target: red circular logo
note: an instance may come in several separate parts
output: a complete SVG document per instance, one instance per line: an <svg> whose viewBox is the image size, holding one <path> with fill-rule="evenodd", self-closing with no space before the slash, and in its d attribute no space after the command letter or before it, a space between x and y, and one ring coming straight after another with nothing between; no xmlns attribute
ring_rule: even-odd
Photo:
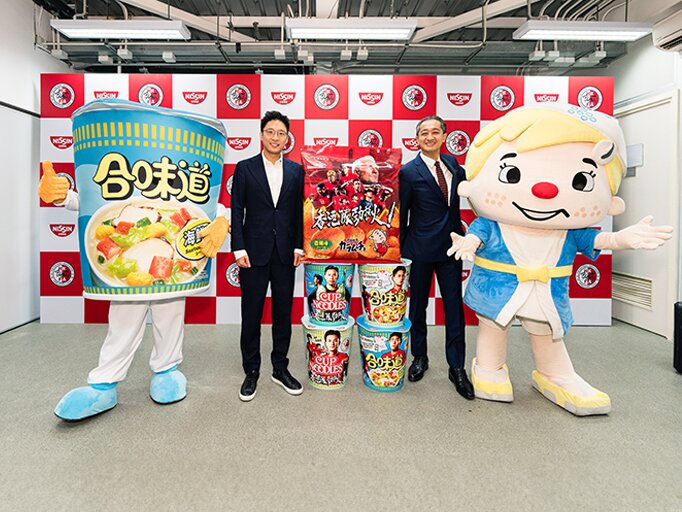
<svg viewBox="0 0 682 512"><path fill-rule="evenodd" d="M469 135L465 132L461 130L454 130L447 136L446 141L446 147L450 153L456 156L460 156L467 152L470 146L471 141Z"/></svg>
<svg viewBox="0 0 682 512"><path fill-rule="evenodd" d="M65 287L72 283L75 277L75 272L73 266L66 262L60 261L52 265L49 271L49 277L53 284L60 287Z"/></svg>
<svg viewBox="0 0 682 512"><path fill-rule="evenodd" d="M332 84L323 84L317 88L314 94L314 99L315 103L320 109L327 110L331 110L338 104L340 97L338 90Z"/></svg>
<svg viewBox="0 0 682 512"><path fill-rule="evenodd" d="M402 102L405 107L411 110L418 110L424 107L427 101L427 94L424 88L418 85L410 85L402 92Z"/></svg>
<svg viewBox="0 0 682 512"><path fill-rule="evenodd" d="M359 134L357 142L358 146L363 147L383 147L383 139L381 135L378 131L372 129L368 129Z"/></svg>
<svg viewBox="0 0 682 512"><path fill-rule="evenodd" d="M244 84L234 84L226 91L226 100L229 106L237 110L245 109L251 102L251 92Z"/></svg>
<svg viewBox="0 0 682 512"><path fill-rule="evenodd" d="M236 262L234 262L228 266L225 276L228 283L234 287L239 288L240 286L239 272L239 268Z"/></svg>
<svg viewBox="0 0 682 512"><path fill-rule="evenodd" d="M490 102L495 109L499 111L507 111L512 107L515 101L515 95L513 91L509 86L501 85L494 88L490 95Z"/></svg>
<svg viewBox="0 0 682 512"><path fill-rule="evenodd" d="M592 110L596 110L601 106L603 101L603 97L601 91L597 88L593 86L588 86L580 90L578 94L578 103L581 107Z"/></svg>
<svg viewBox="0 0 682 512"><path fill-rule="evenodd" d="M283 150L282 151L283 154L287 154L293 150L295 146L296 141L294 135L290 132L288 132L288 138L285 146Z"/></svg>
<svg viewBox="0 0 682 512"><path fill-rule="evenodd" d="M600 280L600 272L597 267L591 264L582 264L578 269L575 274L575 279L577 283L581 288L588 289L594 288L598 284Z"/></svg>
<svg viewBox="0 0 682 512"><path fill-rule="evenodd" d="M138 95L138 99L140 103L152 106L156 106L161 104L163 100L163 91L158 85L149 83L143 86L139 91Z"/></svg>
<svg viewBox="0 0 682 512"><path fill-rule="evenodd" d="M65 83L59 83L52 87L49 95L51 103L57 108L64 109L72 105L75 100L75 91L71 86Z"/></svg>

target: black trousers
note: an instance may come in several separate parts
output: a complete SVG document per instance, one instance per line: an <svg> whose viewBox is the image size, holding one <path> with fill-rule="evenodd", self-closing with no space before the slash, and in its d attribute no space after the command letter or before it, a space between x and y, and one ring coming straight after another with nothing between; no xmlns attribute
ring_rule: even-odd
<svg viewBox="0 0 682 512"><path fill-rule="evenodd" d="M413 356L427 356L427 335L426 312L434 270L442 296L445 315L445 344L446 360L451 368L464 368L465 360L465 331L464 312L462 298L462 263L450 257L448 260L440 262L428 262L412 261L410 275L410 295L409 318L412 323L411 331L411 351Z"/></svg>
<svg viewBox="0 0 682 512"><path fill-rule="evenodd" d="M272 368L279 370L287 368L289 361L287 357L291 339L291 320L295 275L295 267L291 264L283 264L275 248L269 261L266 265L240 269L241 308L242 322L240 341L243 368L246 373L255 370L260 370L261 363L260 346L262 316L268 285L271 287L273 348L271 354Z"/></svg>

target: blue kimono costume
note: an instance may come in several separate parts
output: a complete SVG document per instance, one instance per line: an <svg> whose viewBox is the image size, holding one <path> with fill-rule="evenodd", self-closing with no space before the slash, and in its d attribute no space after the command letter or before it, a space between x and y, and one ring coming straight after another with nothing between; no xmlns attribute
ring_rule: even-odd
<svg viewBox="0 0 682 512"><path fill-rule="evenodd" d="M475 235L483 241L481 247L477 250L473 268L469 278L464 297L464 303L480 315L490 318L502 325L506 325L513 319L513 315L502 315L505 305L510 301L521 281L535 280L549 282L553 305L561 321L562 332L553 332L553 339L561 339L573 322L569 296L569 277L572 273L572 265L578 251L594 261L601 252L593 247L599 230L589 228L567 230L559 259L554 267L549 266L530 268L517 266L504 240L498 222L479 217L472 223L467 232ZM556 262L547 262L550 266Z"/></svg>

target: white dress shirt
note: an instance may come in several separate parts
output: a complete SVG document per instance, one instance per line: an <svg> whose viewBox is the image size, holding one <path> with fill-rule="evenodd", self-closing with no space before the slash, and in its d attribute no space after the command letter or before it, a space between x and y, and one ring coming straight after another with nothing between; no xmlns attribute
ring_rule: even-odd
<svg viewBox="0 0 682 512"><path fill-rule="evenodd" d="M273 163L268 160L262 152L261 154L265 170L266 177L270 190L274 205L276 206L278 201L282 186L283 180L283 159L281 155L277 161ZM234 254L235 260L247 255L246 250L235 250ZM297 248L294 252L300 255L304 254L303 249Z"/></svg>
<svg viewBox="0 0 682 512"><path fill-rule="evenodd" d="M438 159L442 171L447 185L448 192L448 196L447 201L449 207L450 201L453 175L446 165L444 164L442 160ZM435 166L436 160L433 159L427 156L420 152L420 157L426 165L438 185L438 181Z"/></svg>

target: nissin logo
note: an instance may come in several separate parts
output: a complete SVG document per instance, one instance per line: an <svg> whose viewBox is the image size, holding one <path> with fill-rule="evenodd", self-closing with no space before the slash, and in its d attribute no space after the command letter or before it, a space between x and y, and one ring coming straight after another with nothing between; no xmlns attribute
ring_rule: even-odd
<svg viewBox="0 0 682 512"><path fill-rule="evenodd" d="M237 151L243 150L249 146L251 142L251 137L228 137L227 140L228 145L233 149Z"/></svg>
<svg viewBox="0 0 682 512"><path fill-rule="evenodd" d="M206 99L207 95L207 91L183 91L183 96L186 102L191 103L189 104L196 105L202 103Z"/></svg>
<svg viewBox="0 0 682 512"><path fill-rule="evenodd" d="M117 91L95 91L94 94L95 99L113 99L118 98L119 92Z"/></svg>
<svg viewBox="0 0 682 512"><path fill-rule="evenodd" d="M58 149L63 150L67 149L72 146L73 142L73 136L50 136L50 142L54 147Z"/></svg>
<svg viewBox="0 0 682 512"><path fill-rule="evenodd" d="M456 106L462 106L466 105L470 101L472 97L472 93L447 93L448 101L452 104Z"/></svg>
<svg viewBox="0 0 682 512"><path fill-rule="evenodd" d="M368 92L362 93L362 91L359 95L360 100L367 105L372 106L378 104L382 100L384 93L382 92Z"/></svg>
<svg viewBox="0 0 682 512"><path fill-rule="evenodd" d="M291 103L295 99L296 93L294 92L271 92L272 97L275 102L281 105L286 105Z"/></svg>

